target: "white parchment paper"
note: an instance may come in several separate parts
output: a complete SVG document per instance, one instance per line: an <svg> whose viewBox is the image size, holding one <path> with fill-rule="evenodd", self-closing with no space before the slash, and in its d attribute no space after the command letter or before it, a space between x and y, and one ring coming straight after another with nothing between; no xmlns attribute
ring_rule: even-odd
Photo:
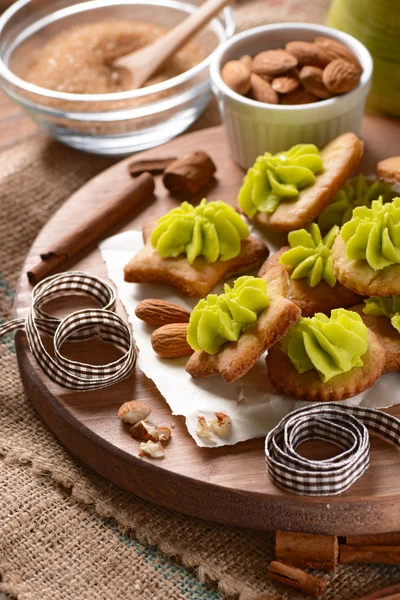
<svg viewBox="0 0 400 600"><path fill-rule="evenodd" d="M107 267L108 275L117 287L119 296L126 309L139 350L138 366L155 384L171 408L173 415L184 415L189 433L198 445L213 447L236 444L237 442L264 436L289 412L308 403L278 395L269 380L265 363L265 357L261 357L257 363L246 375L230 385L225 384L220 376L194 380L184 369L187 358L177 359L164 359L157 356L153 351L150 340L151 332L155 329L136 317L134 311L139 301L148 298L161 298L191 309L198 301L182 297L170 286L154 284L135 284L123 282L123 267L143 246L141 232L133 230L114 236L101 243L100 250ZM392 373L383 376L371 389L343 403L379 408L400 403L400 373ZM207 418L212 418L214 412L224 412L232 418L232 434L228 440L214 436L210 439L199 438L196 434L198 416L203 415ZM267 242L271 249L275 246L272 239ZM217 294L222 291L222 286L216 289Z"/></svg>

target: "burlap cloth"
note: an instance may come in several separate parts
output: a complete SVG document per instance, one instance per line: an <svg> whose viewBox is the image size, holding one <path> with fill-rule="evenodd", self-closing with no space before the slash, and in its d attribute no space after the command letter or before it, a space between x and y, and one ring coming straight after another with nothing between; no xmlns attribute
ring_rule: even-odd
<svg viewBox="0 0 400 600"><path fill-rule="evenodd" d="M270 535L212 524L180 515L145 502L119 489L77 463L40 420L25 395L20 381L12 337L0 343L1 384L0 396L0 590L23 600L94 600L125 599L152 600L214 600L233 596L245 600L277 589L268 582L266 574L267 565L272 556L272 539ZM3 321L10 318L15 287L22 262L36 234L49 217L68 196L85 182L110 164L110 160L79 154L43 137L23 144L1 155L0 188L0 287L1 291L0 314ZM259 0L238 8L239 27L243 28L271 21L290 20L314 20L323 21L328 0L285 0ZM387 583L399 573L395 566L338 568L334 575L325 576L329 583L326 599L348 600ZM204 127L218 122L215 106L211 106L195 128ZM287 599L301 597L282 588L278 591Z"/></svg>

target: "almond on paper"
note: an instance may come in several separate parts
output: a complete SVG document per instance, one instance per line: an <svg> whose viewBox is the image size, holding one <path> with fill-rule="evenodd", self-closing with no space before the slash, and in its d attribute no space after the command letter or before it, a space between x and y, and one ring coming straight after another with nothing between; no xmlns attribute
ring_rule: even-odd
<svg viewBox="0 0 400 600"><path fill-rule="evenodd" d="M270 75L275 76L280 75L297 66L298 62L296 57L283 49L271 50L263 51L256 55L253 59L251 67L252 72L261 75Z"/></svg>
<svg viewBox="0 0 400 600"><path fill-rule="evenodd" d="M187 341L187 323L174 323L162 326L154 331L151 336L151 343L154 351L160 356L166 358L182 357L194 353Z"/></svg>
<svg viewBox="0 0 400 600"><path fill-rule="evenodd" d="M250 67L242 61L236 60L226 62L221 71L221 76L224 82L234 91L243 95L247 94L250 89Z"/></svg>
<svg viewBox="0 0 400 600"><path fill-rule="evenodd" d="M274 91L281 94L287 94L292 92L298 88L300 84L299 79L295 77L287 75L285 75L273 79L271 85Z"/></svg>
<svg viewBox="0 0 400 600"><path fill-rule="evenodd" d="M342 94L353 90L358 84L360 79L361 73L358 67L346 60L339 58L332 61L323 71L323 81L327 89L333 93L338 94Z"/></svg>
<svg viewBox="0 0 400 600"><path fill-rule="evenodd" d="M286 105L307 104L316 102L320 99L310 92L304 89L302 85L298 89L293 92L286 94L281 97L281 104Z"/></svg>
<svg viewBox="0 0 400 600"><path fill-rule="evenodd" d="M215 418L211 420L210 427L218 437L222 438L226 438L230 437L232 430L232 422L230 417L224 413L218 412L214 414Z"/></svg>
<svg viewBox="0 0 400 600"><path fill-rule="evenodd" d="M299 68L307 65L322 67L326 66L327 62L321 61L318 50L318 47L315 43L302 41L292 41L287 43L285 47L286 51L295 56L298 62Z"/></svg>
<svg viewBox="0 0 400 600"><path fill-rule="evenodd" d="M332 97L332 93L327 89L323 81L323 71L321 68L313 66L304 66L299 73L299 77L305 89L316 96L321 99L327 99Z"/></svg>
<svg viewBox="0 0 400 600"><path fill-rule="evenodd" d="M278 95L270 83L260 76L255 73L251 73L251 94L254 99L260 102L272 104L279 104L279 99Z"/></svg>
<svg viewBox="0 0 400 600"><path fill-rule="evenodd" d="M124 422L128 423L133 425L146 418L150 414L151 410L147 405L139 401L128 401L121 405L118 411L118 418Z"/></svg>
<svg viewBox="0 0 400 600"><path fill-rule="evenodd" d="M201 438L209 439L213 437L211 432L210 430L210 426L207 420L204 416L198 416L197 419L197 424L196 435Z"/></svg>
<svg viewBox="0 0 400 600"><path fill-rule="evenodd" d="M138 318L150 324L161 325L180 322L185 323L189 322L190 316L190 312L183 307L171 302L159 299L145 299L138 303L135 310L135 313Z"/></svg>
<svg viewBox="0 0 400 600"><path fill-rule="evenodd" d="M314 41L318 48L319 55L321 60L326 65L336 59L341 58L348 61L356 66L361 70L361 66L359 60L353 52L343 44L333 39L322 36L317 36Z"/></svg>

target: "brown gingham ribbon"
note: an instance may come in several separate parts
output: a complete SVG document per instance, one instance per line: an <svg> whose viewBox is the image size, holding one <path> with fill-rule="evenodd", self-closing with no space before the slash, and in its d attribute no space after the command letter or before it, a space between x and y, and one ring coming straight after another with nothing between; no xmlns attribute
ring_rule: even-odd
<svg viewBox="0 0 400 600"><path fill-rule="evenodd" d="M400 419L379 410L355 406L339 405L335 403L320 403L295 410L284 418L266 437L265 446L267 471L276 485L294 494L310 496L324 496L340 494L346 490L362 476L369 466L370 452L369 429L400 448ZM309 460L298 454L297 449L302 442L317 439L333 443L343 450L335 457L324 460Z"/></svg>
<svg viewBox="0 0 400 600"><path fill-rule="evenodd" d="M67 272L62 274L51 276L38 283L32 290L32 304L25 318L16 319L0 326L0 337L20 329L25 329L30 349L40 367L49 378L61 386L76 391L96 390L118 383L127 377L136 365L137 349L130 327L114 312L116 303L115 291L107 282L96 276L81 272ZM81 342L97 335L105 342L112 343L123 351L123 355L115 361L105 365L98 366L69 360L61 354L61 347L65 341ZM102 308L77 310L61 320L49 315L41 309L51 299L71 295L85 295L95 300ZM40 332L53 336L54 350L54 358L48 353L43 344Z"/></svg>

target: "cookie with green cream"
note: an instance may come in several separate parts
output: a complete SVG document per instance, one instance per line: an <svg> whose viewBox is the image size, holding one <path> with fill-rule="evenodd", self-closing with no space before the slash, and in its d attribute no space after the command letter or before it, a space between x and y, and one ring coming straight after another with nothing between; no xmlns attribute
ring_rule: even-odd
<svg viewBox="0 0 400 600"><path fill-rule="evenodd" d="M400 370L400 295L386 297L378 296L364 299L364 303L351 308L360 315L366 326L374 332L382 346L385 353L385 362L384 373Z"/></svg>
<svg viewBox="0 0 400 600"><path fill-rule="evenodd" d="M333 269L331 251L334 242L339 232L339 227L335 226L323 237L317 223L313 223L305 229L292 231L288 235L289 246L285 246L268 258L259 271L260 276L270 269L280 265L285 269L289 276L288 298L300 307L303 316L308 317L312 316L317 312L329 313L336 308L352 306L361 301L360 297L337 282Z"/></svg>
<svg viewBox="0 0 400 600"><path fill-rule="evenodd" d="M233 207L221 201L207 202L204 198L197 207L185 201L155 221L145 223L143 227L144 248L137 253L124 268L125 281L137 283L165 283L176 287L181 293L193 297L202 297L212 290L219 282L234 274L259 267L268 255L268 249L263 241L249 234L248 226L241 215L235 211Z"/></svg>
<svg viewBox="0 0 400 600"><path fill-rule="evenodd" d="M232 383L248 372L267 349L279 340L301 316L300 309L292 302L286 298L287 288L287 274L280 268L269 271L262 277L243 276L237 279L232 286L226 285L221 295L211 294L201 300L192 311L188 327L188 342L195 351L187 362L186 371L194 378L200 378L221 375L226 383Z"/></svg>
<svg viewBox="0 0 400 600"><path fill-rule="evenodd" d="M380 197L386 202L391 201L395 195L390 184L374 179L367 179L363 174L359 174L358 176L348 181L345 185L335 196L331 202L318 217L317 223L323 233L329 230L335 225L342 226L351 219L354 208L361 206L365 206L370 207L372 202Z"/></svg>
<svg viewBox="0 0 400 600"><path fill-rule="evenodd" d="M365 296L390 296L400 294L400 198L395 198L390 202L384 202L382 198L372 202L370 207L359 207L354 210L351 220L344 224L334 243L332 250L332 256L334 271L337 278L341 283L356 293Z"/></svg>
<svg viewBox="0 0 400 600"><path fill-rule="evenodd" d="M238 196L238 203L241 211L251 220L264 227L286 232L305 227L315 219L328 205L357 167L363 154L363 142L353 133L349 132L334 139L320 152L314 144L300 144L271 156L268 152L257 158L255 164L248 170Z"/></svg>
<svg viewBox="0 0 400 600"><path fill-rule="evenodd" d="M341 308L333 310L330 316L319 313L310 318L301 318L282 339L280 343L271 348L266 358L266 362L270 379L280 393L309 401L338 401L357 395L372 386L382 374L385 363L384 351L375 334L367 328L360 316L355 312Z"/></svg>

